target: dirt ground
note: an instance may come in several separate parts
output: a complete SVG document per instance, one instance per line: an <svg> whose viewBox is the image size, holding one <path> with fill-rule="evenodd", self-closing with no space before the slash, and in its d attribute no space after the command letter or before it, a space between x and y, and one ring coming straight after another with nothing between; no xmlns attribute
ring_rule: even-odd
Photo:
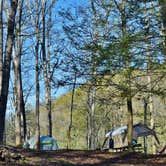
<svg viewBox="0 0 166 166"><path fill-rule="evenodd" d="M2 165L17 166L89 166L141 166L166 166L166 154L160 155L149 155L145 156L144 154L140 153L114 152L102 151L98 150L94 151L73 150L69 150L47 151L26 150L22 149L14 149L12 153L16 154L16 156L12 157L8 154L9 155L4 158L0 158L0 166Z"/></svg>

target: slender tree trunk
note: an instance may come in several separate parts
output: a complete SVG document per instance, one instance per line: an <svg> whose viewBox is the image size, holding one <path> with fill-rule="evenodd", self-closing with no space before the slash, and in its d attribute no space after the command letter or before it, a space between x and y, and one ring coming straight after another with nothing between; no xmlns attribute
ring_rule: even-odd
<svg viewBox="0 0 166 166"><path fill-rule="evenodd" d="M22 128L22 121L23 119L23 137L25 142L26 134L26 123L25 110L23 94L22 82L21 69L21 53L18 49L17 56L15 57L13 57L13 64L15 76L15 91L16 101L15 105L16 111L16 122L15 120L16 128L16 146L20 146L22 142ZM22 47L21 45L20 47ZM21 117L22 114L22 118Z"/></svg>
<svg viewBox="0 0 166 166"><path fill-rule="evenodd" d="M21 65L22 47L22 42L21 31L22 13L23 0L19 0L18 7L18 33L16 37L16 45L17 43L16 50L16 54L17 55L13 56L13 62L15 78L15 86L16 94L15 92L16 100L16 122L15 120L16 128L16 146L20 146L22 142L22 122L23 119L23 137L25 142L26 134L26 123L25 110L23 94L22 80L21 71ZM22 114L22 119L21 117Z"/></svg>
<svg viewBox="0 0 166 166"><path fill-rule="evenodd" d="M87 112L86 121L86 143L88 151L89 149L89 139L90 141L89 136L89 125L90 127L89 122L89 114Z"/></svg>
<svg viewBox="0 0 166 166"><path fill-rule="evenodd" d="M48 91L47 92L48 96L47 94L48 98L47 98L48 100L46 106L48 111L48 115L49 131L49 136L52 137L52 110L51 95L51 63L50 65L51 61L51 52L50 48L51 44L51 24L52 18L51 20L52 16L52 9L50 9L49 14L48 24L47 33L47 44L48 54L47 52L48 57L47 60L48 58L47 65L48 63L47 67L48 69L47 81L48 87L47 86Z"/></svg>
<svg viewBox="0 0 166 166"><path fill-rule="evenodd" d="M127 103L128 117L127 115L128 119L128 135L127 133L128 143L129 151L133 151L133 146L132 142L133 136L133 114L132 103L132 99L133 98L129 97L127 99Z"/></svg>
<svg viewBox="0 0 166 166"><path fill-rule="evenodd" d="M147 14L146 1L147 0L144 0L144 13L145 17L144 21L145 25L144 24L145 29L146 45L146 53L147 57L149 57L149 43L148 39L149 33L149 26ZM149 101L147 101L146 97L144 100L144 124L147 125L147 105ZM147 137L144 137L144 152L146 155L147 151ZM147 58L148 63L147 66L147 72L149 82L150 80L150 75L148 75L148 70L150 69L148 69L150 65L149 63L151 62L148 60L149 58Z"/></svg>
<svg viewBox="0 0 166 166"><path fill-rule="evenodd" d="M90 120L89 124L90 126L89 130L90 128L90 132L89 135L90 133L89 140L90 138L89 143L89 148L92 150L96 149L95 148L95 105L96 91L96 87L92 85L90 88L89 93L89 100L88 98L89 102L89 111L90 115L89 120Z"/></svg>
<svg viewBox="0 0 166 166"><path fill-rule="evenodd" d="M149 96L149 103L150 117L150 121L151 129L153 129L154 131L155 127L155 113L154 102L152 93L150 91ZM156 141L154 137L152 137L152 150L153 154L156 154L157 150L156 143ZM148 76L148 81L149 87L151 90L151 76Z"/></svg>
<svg viewBox="0 0 166 166"><path fill-rule="evenodd" d="M5 49L4 58L3 68L2 79L2 85L0 89L1 89L0 94L0 124L1 122L0 129L0 144L4 143L3 142L3 136L5 129L5 118L7 102L8 95L9 81L10 74L11 58L12 50L14 39L14 33L15 21L15 17L17 9L18 0L10 0L11 7L8 20L7 37Z"/></svg>
<svg viewBox="0 0 166 166"><path fill-rule="evenodd" d="M0 3L0 90L1 92L2 84L2 79L3 65L3 0L1 0Z"/></svg>
<svg viewBox="0 0 166 166"><path fill-rule="evenodd" d="M149 31L150 27L149 23L148 19L149 21L148 14L146 4L146 0L144 0L144 5L145 21L145 33L146 41L145 39L146 48L147 64L147 77L148 87L150 91L149 94L149 102L148 102L149 104L150 116L151 114L150 119L151 128L154 129L155 129L155 112L153 104L154 100L153 102L153 96L151 92L152 88L152 78L151 61L152 63L149 47ZM154 138L152 136L152 149L154 150L152 150L155 155L156 152L156 143ZM152 8L152 3L151 6Z"/></svg>
<svg viewBox="0 0 166 166"><path fill-rule="evenodd" d="M1 0L0 3L0 94L1 92L2 88L2 84L3 68L3 0ZM3 128L4 124L2 124L0 126L2 125L2 129L0 128L0 144L2 144L3 136L4 129ZM1 111L0 109L0 121L3 122L4 114L4 110Z"/></svg>
<svg viewBox="0 0 166 166"><path fill-rule="evenodd" d="M39 44L37 40L36 49L36 129L35 138L36 142L35 140L36 148L39 149L40 149L40 124L39 119L40 115L39 110L39 98L40 94L39 79L39 67L38 56L38 52Z"/></svg>
<svg viewBox="0 0 166 166"><path fill-rule="evenodd" d="M42 48L43 64L44 75L45 87L45 102L47 113L47 135L51 137L52 137L52 124L51 107L51 95L50 82L49 78L48 63L51 63L49 62L48 62L46 54L46 41L45 37L46 33L45 30L46 32L46 23L45 19L46 9L46 3L44 0L42 3L42 26L43 24L42 31Z"/></svg>
<svg viewBox="0 0 166 166"><path fill-rule="evenodd" d="M129 65L130 63L129 50L128 45L128 41L125 41L124 45L122 46L126 49L125 50L123 54L125 62L126 78L126 85L128 90L126 96L127 94L127 109L128 127L128 134L127 132L128 143L129 151L133 151L133 146L132 142L133 136L133 111L132 104L131 87L131 73ZM124 39L125 40L126 40L127 34L127 27L126 10L126 0L122 0L121 16L122 26L122 35Z"/></svg>
<svg viewBox="0 0 166 166"><path fill-rule="evenodd" d="M143 99L144 105L144 125L147 125L147 107L148 103L146 98ZM147 154L147 136L144 136L144 153Z"/></svg>
<svg viewBox="0 0 166 166"><path fill-rule="evenodd" d="M92 70L91 68L92 76L92 84L89 89L88 96L89 115L90 116L89 119L89 149L94 150L96 147L95 130L95 116L96 98L96 67L97 67L96 62L96 58L98 54L98 52L93 52L91 53L92 59ZM99 33L97 27L98 29L98 17L97 13L94 2L96 1L92 0L90 1L93 14L93 21L94 27L93 38L95 45L98 45L98 37Z"/></svg>
<svg viewBox="0 0 166 166"><path fill-rule="evenodd" d="M71 133L73 122L73 115L74 101L75 88L76 84L76 78L77 74L75 70L74 77L74 79L72 91L71 101L70 112L70 123L68 129L68 146L67 146L70 150L71 146Z"/></svg>
<svg viewBox="0 0 166 166"><path fill-rule="evenodd" d="M40 147L40 123L39 118L40 120L39 116L40 117L39 107L40 103L39 104L40 95L40 91L39 76L39 54L38 56L39 52L39 13L38 9L39 10L37 6L37 11L38 15L37 13L36 24L36 44L35 49L36 65L36 117L35 115L36 119L36 126L35 137L35 141L36 149L38 149L39 151Z"/></svg>
<svg viewBox="0 0 166 166"><path fill-rule="evenodd" d="M163 47L165 58L165 64L166 62L166 0L158 0L160 7L161 16L162 24L162 30L161 28L162 32L163 37L164 35Z"/></svg>
<svg viewBox="0 0 166 166"><path fill-rule="evenodd" d="M16 135L16 146L20 146L21 144L21 109L20 105L21 103L20 96L21 98L20 93L20 82L19 75L20 75L19 71L20 73L19 69L20 71L19 66L20 68L19 62L20 64L19 59L14 59L13 62L14 72L15 76L14 83L15 84L14 87L15 87L14 89L15 99L16 97L15 104L15 108L16 112L15 119Z"/></svg>
<svg viewBox="0 0 166 166"><path fill-rule="evenodd" d="M23 127L23 135L24 143L26 141L27 137L27 127L26 118L25 105L23 93L23 89L19 90L21 91L21 106L22 108L21 107L22 111ZM21 88L22 86L22 80L21 82Z"/></svg>

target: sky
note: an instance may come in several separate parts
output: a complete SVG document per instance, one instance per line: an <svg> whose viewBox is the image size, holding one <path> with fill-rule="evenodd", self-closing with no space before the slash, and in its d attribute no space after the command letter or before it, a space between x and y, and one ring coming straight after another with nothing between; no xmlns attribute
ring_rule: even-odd
<svg viewBox="0 0 166 166"><path fill-rule="evenodd" d="M88 0L57 0L56 4L55 5L55 10L53 11L57 12L64 8L65 9L71 9L78 6L85 6L88 2ZM55 99L63 95L69 91L69 87L61 87L61 88L53 90L52 93L52 98ZM8 104L7 115L9 115L14 109L11 103L12 103L12 97L10 94L8 97ZM32 104L32 107L35 107L35 90L33 90L33 91L29 98L28 99L28 104L29 102L31 106ZM33 78L35 73L31 72L28 79L23 82L23 84L28 84L29 82L29 85L33 83L35 79ZM44 90L43 84L41 88L42 90L42 92L40 98L40 102L43 102L44 100L44 93L43 88ZM29 59L29 63L27 63L27 69L31 62L32 64L32 59ZM56 14L57 13L53 13L53 18ZM35 89L35 85L34 83L34 87ZM28 58L26 57L25 57L26 59ZM31 77L31 81L30 79Z"/></svg>
<svg viewBox="0 0 166 166"><path fill-rule="evenodd" d="M71 9L75 7L81 6L85 6L88 2L88 0L58 0L56 3L55 7L55 11L58 10L58 11L62 9L60 8L69 9L67 8ZM63 95L69 91L69 87L62 87L60 88L59 88L52 93L54 94L52 94L55 99Z"/></svg>

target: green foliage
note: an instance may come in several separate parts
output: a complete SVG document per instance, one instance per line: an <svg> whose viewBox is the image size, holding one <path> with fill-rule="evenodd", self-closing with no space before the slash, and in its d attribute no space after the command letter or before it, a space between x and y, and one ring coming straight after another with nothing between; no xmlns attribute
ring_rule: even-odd
<svg viewBox="0 0 166 166"><path fill-rule="evenodd" d="M95 114L95 127L96 145L100 148L103 142L105 133L114 128L118 127L127 123L126 112L127 112L125 103L122 96L117 94L120 92L116 91L114 86L101 86L103 87L98 87L97 92L97 100ZM72 140L72 149L87 149L86 142L88 117L87 100L87 92L86 94L87 87L85 86L80 88L76 89L74 99L73 122L72 130L71 134ZM54 132L54 136L58 139L61 148L66 148L67 137L66 136L69 123L70 105L71 97L71 93L67 93L67 94L61 97L53 102L54 107L53 108L53 112L55 119L53 120ZM157 133L162 145L164 142L164 135L165 128L161 125L165 124L164 106L161 98L156 96L154 100L156 107L154 108L156 111L156 129ZM142 99L143 95L140 90L140 94L135 95L133 99L134 119L134 123L138 123L140 122L144 123L144 112L143 101ZM150 127L150 119L151 115L149 111L149 107L148 106L147 121ZM114 78L115 82L122 80L121 76L116 75ZM151 151L150 147L151 137L148 137L148 142L149 152ZM140 72L134 72L139 75L143 73ZM143 143L143 138L138 140ZM103 78L103 83L105 80Z"/></svg>

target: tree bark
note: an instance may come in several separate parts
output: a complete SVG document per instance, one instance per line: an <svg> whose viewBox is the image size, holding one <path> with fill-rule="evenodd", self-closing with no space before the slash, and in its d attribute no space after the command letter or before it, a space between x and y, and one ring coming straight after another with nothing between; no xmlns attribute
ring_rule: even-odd
<svg viewBox="0 0 166 166"><path fill-rule="evenodd" d="M92 85L90 85L88 94L88 98L89 114L90 118L89 116L89 149L94 150L96 147L95 130L95 116L96 98L96 74L97 76L96 71L97 66L96 63L96 59L98 52L93 52L93 50L91 54L92 58L92 70L91 68L92 75ZM96 46L97 44L98 46L98 28L97 30L98 24L98 17L94 2L96 1L92 0L91 1L91 7L94 18L93 19L94 29L93 36L93 40Z"/></svg>
<svg viewBox="0 0 166 166"><path fill-rule="evenodd" d="M90 119L89 126L90 124L89 131L90 129L89 136L89 148L92 150L96 149L95 148L95 106L96 102L95 104L96 92L96 87L92 85L89 90L89 100L88 98L89 104L89 116L90 114L89 121Z"/></svg>
<svg viewBox="0 0 166 166"><path fill-rule="evenodd" d="M16 128L16 146L20 146L22 142L22 135L21 130L22 132L22 125L20 124L23 124L23 136L25 142L26 136L26 123L25 110L23 94L22 80L21 69L21 65L22 47L22 43L21 30L22 14L22 10L23 0L19 0L18 7L18 31L16 38L16 44L17 42L16 50L16 54L17 55L13 56L13 63L15 78L15 85L16 107L16 122L15 120ZM21 117L22 114L22 119ZM23 119L23 123L22 122Z"/></svg>
<svg viewBox="0 0 166 166"><path fill-rule="evenodd" d="M1 0L0 3L0 90L1 92L2 84L2 79L3 65L3 0Z"/></svg>
<svg viewBox="0 0 166 166"><path fill-rule="evenodd" d="M22 115L23 123L23 138L25 142L26 140L27 129L26 118L25 107L24 96L23 92L22 79L21 70L22 72L21 68L21 64L22 48L22 39L21 34L22 30L21 29L22 15L22 11L24 0L20 0L19 17L19 30L18 28L19 33L19 37L18 42L19 40L18 46L19 50L18 48L19 51L18 54L20 58L20 65L19 69L20 69L19 73L20 73L19 77L20 87L20 107Z"/></svg>
<svg viewBox="0 0 166 166"><path fill-rule="evenodd" d="M43 1L42 4L42 26L43 24L42 31L42 49L43 65L44 74L45 90L45 102L47 114L47 135L51 137L52 137L52 124L51 107L51 92L50 83L48 67L50 65L47 63L51 63L47 60L46 51L46 37L45 39L46 33L46 22L45 18L46 12L46 1Z"/></svg>
<svg viewBox="0 0 166 166"><path fill-rule="evenodd" d="M75 90L76 84L77 73L78 72L74 71L75 72L74 75L74 79L72 91L71 97L70 112L70 121L68 129L68 144L67 146L70 150L71 146L71 132L73 125L73 115L74 101ZM73 69L75 70L77 69Z"/></svg>
<svg viewBox="0 0 166 166"><path fill-rule="evenodd" d="M11 7L8 20L7 33L7 38L5 47L4 60L3 66L2 81L2 85L0 89L1 89L0 94L0 124L1 122L0 129L0 144L4 143L3 142L3 136L5 128L5 118L7 103L8 94L9 82L10 73L11 59L12 50L14 39L14 33L15 21L15 17L17 9L18 0L10 0Z"/></svg>
<svg viewBox="0 0 166 166"><path fill-rule="evenodd" d="M160 7L161 16L162 24L162 30L161 28L164 39L163 43L163 47L165 58L165 64L166 62L166 0L158 0Z"/></svg>
<svg viewBox="0 0 166 166"><path fill-rule="evenodd" d="M144 125L147 125L147 104L148 106L147 98L145 98L143 99L144 105ZM144 136L144 153L147 154L147 136Z"/></svg>
<svg viewBox="0 0 166 166"><path fill-rule="evenodd" d="M39 13L38 9L39 10L37 6L37 11L38 15L37 13L36 24L36 44L35 49L36 65L36 116L35 114L36 120L36 126L35 137L35 141L36 149L38 149L39 151L40 147L40 123L39 118L40 120L39 116L40 118L39 106L40 102L39 104L40 92L39 76L39 54L38 56L39 52Z"/></svg>
<svg viewBox="0 0 166 166"><path fill-rule="evenodd" d="M16 135L16 146L20 146L21 144L21 110L20 103L21 105L20 94L20 81L19 77L20 73L19 74L20 70L19 59L14 59L13 61L14 73L15 77L14 82L15 86L14 84L14 92L16 100L15 101L15 112L16 110L15 119Z"/></svg>
<svg viewBox="0 0 166 166"><path fill-rule="evenodd" d="M128 143L129 151L133 151L133 146L132 142L133 136L133 114L132 103L132 99L133 98L129 97L127 99L127 103L128 117L127 115L128 121L128 134L127 132Z"/></svg>
<svg viewBox="0 0 166 166"><path fill-rule="evenodd" d="M146 51L147 67L147 77L148 87L149 91L150 91L148 95L150 116L150 124L152 129L155 129L155 112L153 104L154 103L153 98L152 91L151 93L152 89L152 76L151 76L153 72L152 73L152 68L151 66L152 60L151 58L149 44L150 46L149 35L150 37L149 33L150 33L149 31L150 27L149 23L148 19L149 20L146 3L147 3L146 0L144 0L144 9L145 17L145 21L144 21L145 23L144 28L145 26L145 37ZM153 136L152 139L152 150L155 155L156 152L156 142ZM152 2L150 4L152 7Z"/></svg>
<svg viewBox="0 0 166 166"><path fill-rule="evenodd" d="M40 86L39 77L40 73L39 62L39 56L40 32L40 22L39 24L40 17L41 11L40 13L40 8L41 4L40 1L35 1L32 5L32 6L30 5L31 1L29 1L27 2L28 6L29 11L30 9L31 17L31 21L33 24L35 28L35 80L36 94L35 103L36 101L35 108L36 106L35 113L35 144L35 148L39 150L40 148L40 109L39 111L40 105ZM33 13L32 8L32 7L34 5L35 11L37 12Z"/></svg>
<svg viewBox="0 0 166 166"><path fill-rule="evenodd" d="M129 66L130 62L129 51L128 41L125 41L124 44L123 43L123 48L125 48L124 52L122 53L124 57L125 67L126 73L125 78L126 76L126 85L127 91L124 93L126 93L127 101L127 111L128 125L127 123L128 129L127 135L129 151L133 151L133 146L132 142L133 138L133 114L132 103L131 86L131 70ZM122 37L126 40L127 36L127 26L126 9L126 0L122 0L121 14L122 28Z"/></svg>

